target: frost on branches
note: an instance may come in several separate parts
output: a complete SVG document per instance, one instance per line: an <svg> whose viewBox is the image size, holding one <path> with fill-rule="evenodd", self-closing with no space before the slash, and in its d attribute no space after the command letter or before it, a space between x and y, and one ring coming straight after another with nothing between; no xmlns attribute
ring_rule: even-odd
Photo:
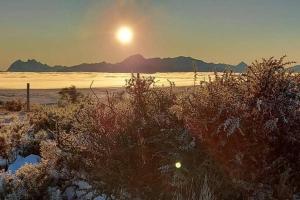
<svg viewBox="0 0 300 200"><path fill-rule="evenodd" d="M13 123L9 126L0 128L0 199L126 199L147 200L158 199L171 200L258 199L291 199L299 195L300 168L300 76L289 71L286 66L290 64L282 58L278 60L273 58L253 63L244 74L237 74L227 71L197 85L195 76L195 85L190 88L176 88L172 82L169 88L159 88L154 86L155 78L145 78L138 74L127 81L124 92L107 94L105 100L94 96L80 96L75 87L65 90L63 94L73 95L77 99L66 97L60 105L40 106L25 121ZM41 157L38 163L23 164L12 173L6 170L19 158L26 158L32 154Z"/></svg>

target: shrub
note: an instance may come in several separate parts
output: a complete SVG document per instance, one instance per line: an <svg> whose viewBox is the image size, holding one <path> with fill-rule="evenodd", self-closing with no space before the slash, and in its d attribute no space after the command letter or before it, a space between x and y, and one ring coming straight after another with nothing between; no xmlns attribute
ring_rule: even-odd
<svg viewBox="0 0 300 200"><path fill-rule="evenodd" d="M0 155L1 157L5 155L7 148L7 142L5 137L1 135L0 136Z"/></svg>
<svg viewBox="0 0 300 200"><path fill-rule="evenodd" d="M66 88L61 89L58 93L60 96L59 102L60 104L71 103L78 103L80 99L82 96L83 95L79 92L77 90L75 86L71 86Z"/></svg>
<svg viewBox="0 0 300 200"><path fill-rule="evenodd" d="M106 100L87 98L72 102L66 103L64 107L56 106L46 106L36 110L31 116L29 123L19 124L0 130L0 148L3 149L2 157L11 157L15 152L25 154L36 153L42 156L42 162L36 166L25 166L16 175L0 176L0 191L4 188L6 193L0 197L7 198L17 194L24 199L35 199L43 197L50 199L67 198L67 194L71 191L73 199L89 199L103 194L109 199L193 199L291 199L293 194L299 193L300 172L299 156L300 126L300 76L289 72L284 67L290 63L285 63L283 58L279 60L271 59L253 63L244 75L234 74L228 71L220 75L216 74L213 81L195 86L185 91L181 90L174 91L174 84L169 88L154 88L154 78L144 78L139 75L130 77L126 85L126 95L108 94ZM180 169L175 166L176 162L182 163Z"/></svg>
<svg viewBox="0 0 300 200"><path fill-rule="evenodd" d="M289 62L285 63L283 57L279 60L271 59L253 63L248 69L245 74L237 75L230 72L225 72L221 77L216 75L215 80L216 81L201 85L184 98L183 104L185 120L189 130L208 148L210 153L215 159L230 175L234 179L239 180L239 185L249 192L264 190L270 190L272 198L292 198L294 191L299 191L300 171L300 151L299 147L300 141L300 76L289 72L285 67Z"/></svg>
<svg viewBox="0 0 300 200"><path fill-rule="evenodd" d="M71 130L73 120L76 116L75 115L78 110L82 108L80 104L76 105L70 104L68 104L63 107L47 106L41 108L34 113L32 115L29 120L29 122L33 127L35 133L36 133L41 130L42 130L46 131L50 133L54 136L54 132L57 132L58 128L58 127L69 132L70 128ZM89 100L85 99L88 100L84 103L88 103Z"/></svg>
<svg viewBox="0 0 300 200"><path fill-rule="evenodd" d="M197 144L184 127L183 121L178 118L172 108L176 101L176 97L173 92L151 87L155 79L133 76L127 83L126 89L129 97L122 101L109 94L106 102L89 103L75 112L71 129L58 128L57 137L57 145L65 156L65 165L71 171L76 172L90 184L97 191L119 199L172 199L176 198L185 199L192 196L198 199L201 194L198 190L202 187L205 176L212 177L208 184L215 196L224 199L231 199L234 191L230 182L214 164L212 160L207 156L201 146ZM175 164L179 160L182 164L182 169L176 169ZM226 188L228 192L221 192Z"/></svg>
<svg viewBox="0 0 300 200"><path fill-rule="evenodd" d="M22 199L26 200L37 199L63 199L58 186L56 174L51 171L51 166L44 163L41 163L36 165L26 164L15 173L17 174L6 174L0 173L0 181L2 178L2 191L0 190L0 195L1 199ZM63 184L64 182L62 181L58 184Z"/></svg>
<svg viewBox="0 0 300 200"><path fill-rule="evenodd" d="M23 102L22 104L21 100L13 100L5 102L4 108L9 111L16 112L21 111L23 107Z"/></svg>

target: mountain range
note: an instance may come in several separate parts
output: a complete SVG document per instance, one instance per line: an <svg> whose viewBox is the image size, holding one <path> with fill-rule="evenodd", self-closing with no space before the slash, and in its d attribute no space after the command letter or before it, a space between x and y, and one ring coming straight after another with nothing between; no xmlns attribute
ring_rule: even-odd
<svg viewBox="0 0 300 200"><path fill-rule="evenodd" d="M300 65L299 65L292 67L292 70L295 72L300 72Z"/></svg>
<svg viewBox="0 0 300 200"><path fill-rule="evenodd" d="M181 56L172 58L153 58L145 59L141 54L137 54L127 58L121 62L114 64L105 62L95 63L91 64L85 63L79 65L71 66L50 66L46 64L41 63L33 59L27 61L23 61L19 60L13 63L6 71L13 72L116 72L120 73L125 72L125 73L136 72L146 73L165 72L191 72L195 71L202 72L222 72L226 69L230 69L235 72L244 72L247 66L247 63L242 62L235 66L234 65L209 63L194 58ZM295 70L300 71L300 66L294 66Z"/></svg>

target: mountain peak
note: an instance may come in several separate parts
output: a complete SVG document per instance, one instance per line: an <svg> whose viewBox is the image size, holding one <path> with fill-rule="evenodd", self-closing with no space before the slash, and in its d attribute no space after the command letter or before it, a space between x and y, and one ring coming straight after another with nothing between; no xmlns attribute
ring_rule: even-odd
<svg viewBox="0 0 300 200"><path fill-rule="evenodd" d="M32 72L37 71L39 72L44 71L48 71L46 70L50 67L48 65L44 64L43 64L39 62L34 59L29 59L26 61L18 60L13 63L8 69L8 71L22 71L20 72L27 71Z"/></svg>
<svg viewBox="0 0 300 200"><path fill-rule="evenodd" d="M41 63L37 61L38 60L32 59L28 59L27 62L32 63Z"/></svg>
<svg viewBox="0 0 300 200"><path fill-rule="evenodd" d="M140 63L145 61L145 58L140 54L135 54L131 56L130 56L121 62L124 63L133 64Z"/></svg>
<svg viewBox="0 0 300 200"><path fill-rule="evenodd" d="M244 62L243 61L241 62L237 65L235 66L233 70L235 71L233 72L237 72L241 73L245 71L247 70L245 69L249 66Z"/></svg>
<svg viewBox="0 0 300 200"><path fill-rule="evenodd" d="M23 63L25 62L19 59L17 60L11 64L11 66L16 65Z"/></svg>
<svg viewBox="0 0 300 200"><path fill-rule="evenodd" d="M244 62L243 61L241 62L237 65L235 66L238 67L247 67L248 65Z"/></svg>
<svg viewBox="0 0 300 200"><path fill-rule="evenodd" d="M41 64L41 63L34 59L28 59L27 61L19 60L21 59L17 60L13 63L10 65L13 66L24 64Z"/></svg>
<svg viewBox="0 0 300 200"><path fill-rule="evenodd" d="M144 61L145 60L144 56L143 56L140 54L135 54L131 56L130 56L123 61L123 62L130 61Z"/></svg>

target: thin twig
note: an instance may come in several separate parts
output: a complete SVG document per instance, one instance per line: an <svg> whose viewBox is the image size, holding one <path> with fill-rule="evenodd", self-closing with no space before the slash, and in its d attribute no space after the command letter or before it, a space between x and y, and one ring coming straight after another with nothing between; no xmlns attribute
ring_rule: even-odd
<svg viewBox="0 0 300 200"><path fill-rule="evenodd" d="M92 87L92 86L94 82L94 80L93 80L90 85L90 89L93 94L96 98L98 102L99 103L100 103L100 99L95 92Z"/></svg>

